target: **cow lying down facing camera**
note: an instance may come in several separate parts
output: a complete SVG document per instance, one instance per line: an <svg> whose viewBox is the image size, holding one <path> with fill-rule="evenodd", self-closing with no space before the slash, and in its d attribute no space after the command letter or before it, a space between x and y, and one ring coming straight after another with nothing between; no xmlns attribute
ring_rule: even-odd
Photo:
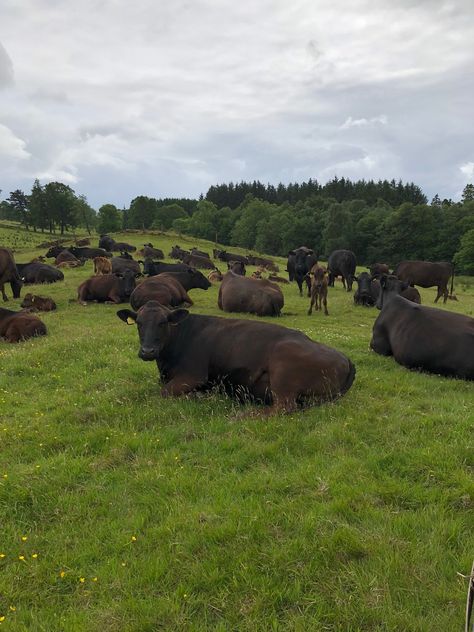
<svg viewBox="0 0 474 632"><path fill-rule="evenodd" d="M147 361L156 360L163 384L162 391L163 397L183 395L196 390L205 390L220 383L234 395L248 397L272 405L272 412L293 410L301 403L313 404L333 400L342 395L351 387L355 376L355 368L351 361L339 351L313 341L301 332L277 325L252 321L193 314L184 309L171 310L154 301L149 301L136 312L126 309L117 311L117 316L129 324L137 323L140 342L139 357Z"/></svg>

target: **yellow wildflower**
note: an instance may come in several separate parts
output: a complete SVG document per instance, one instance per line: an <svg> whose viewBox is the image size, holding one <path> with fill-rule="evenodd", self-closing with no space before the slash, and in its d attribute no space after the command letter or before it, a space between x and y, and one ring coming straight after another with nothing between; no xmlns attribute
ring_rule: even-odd
<svg viewBox="0 0 474 632"><path fill-rule="evenodd" d="M22 561L25 561L25 557L24 555L20 555L18 559Z"/></svg>
<svg viewBox="0 0 474 632"><path fill-rule="evenodd" d="M9 607L10 611L14 612L16 611L16 607L11 605Z"/></svg>
<svg viewBox="0 0 474 632"><path fill-rule="evenodd" d="M85 578L83 577L81 577L79 581L82 583L86 582L85 581Z"/></svg>
<svg viewBox="0 0 474 632"><path fill-rule="evenodd" d="M60 572L60 576L62 579L65 575L66 574L64 570L63 570L61 571Z"/></svg>
<svg viewBox="0 0 474 632"><path fill-rule="evenodd" d="M137 537L133 535L132 534L131 539L133 542L137 540Z"/></svg>
<svg viewBox="0 0 474 632"><path fill-rule="evenodd" d="M21 539L23 541L27 541L28 537L27 539L27 536L22 536Z"/></svg>
<svg viewBox="0 0 474 632"><path fill-rule="evenodd" d="M0 559L5 557L5 554L4 553L0 553Z"/></svg>
<svg viewBox="0 0 474 632"><path fill-rule="evenodd" d="M0 623L4 621L5 620L5 616L0 616Z"/></svg>
<svg viewBox="0 0 474 632"><path fill-rule="evenodd" d="M3 478L6 478L4 479L8 478L8 474L6 473L4 473L3 476Z"/></svg>
<svg viewBox="0 0 474 632"><path fill-rule="evenodd" d="M32 558L36 559L38 556L37 552L36 554L35 552L33 555L32 553Z"/></svg>
<svg viewBox="0 0 474 632"><path fill-rule="evenodd" d="M92 580L93 582L97 582L98 580L98 578L97 577L93 577Z"/></svg>

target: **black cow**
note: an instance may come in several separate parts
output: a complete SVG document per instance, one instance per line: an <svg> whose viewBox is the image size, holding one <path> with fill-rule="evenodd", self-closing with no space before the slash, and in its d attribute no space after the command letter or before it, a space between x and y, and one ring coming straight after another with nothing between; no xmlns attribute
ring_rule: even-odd
<svg viewBox="0 0 474 632"><path fill-rule="evenodd" d="M126 242L114 242L114 244L112 248L112 251L117 252L134 252L137 250L136 246L129 244Z"/></svg>
<svg viewBox="0 0 474 632"><path fill-rule="evenodd" d="M79 259L93 259L96 257L101 256L110 258L113 256L111 252L106 251L105 249L99 248L93 248L83 247L79 248L71 246L68 249L73 255Z"/></svg>
<svg viewBox="0 0 474 632"><path fill-rule="evenodd" d="M209 254L207 252L198 250L196 247L192 247L194 248L191 248L191 254L203 257L210 258Z"/></svg>
<svg viewBox="0 0 474 632"><path fill-rule="evenodd" d="M381 311L375 322L370 346L377 353L388 356L392 354L397 363L412 369L417 369L447 376L453 376L474 381L474 319L467 316L416 304L398 295L407 284L394 277L381 276L381 291L376 305Z"/></svg>
<svg viewBox="0 0 474 632"><path fill-rule="evenodd" d="M212 287L212 283L199 271L192 268L186 271L164 272L160 276L166 275L167 277L171 277L177 280L183 287L187 291L194 289L201 289L206 290L210 287Z"/></svg>
<svg viewBox="0 0 474 632"><path fill-rule="evenodd" d="M0 289L4 301L8 301L8 297L6 295L4 287L6 283L10 283L11 288L14 298L19 298L22 285L23 285L12 253L8 248L0 248Z"/></svg>
<svg viewBox="0 0 474 632"><path fill-rule="evenodd" d="M187 255L191 254L191 252L183 249L178 245L176 245L171 248L170 254L169 252L169 257L174 259L181 260Z"/></svg>
<svg viewBox="0 0 474 632"><path fill-rule="evenodd" d="M162 250L154 247L151 243L147 243L149 244L145 244L139 253L144 258L151 258L162 259L164 258L164 254Z"/></svg>
<svg viewBox="0 0 474 632"><path fill-rule="evenodd" d="M104 234L101 234L99 240L98 247L109 252L111 252L112 251L115 244L116 243L114 239L108 235Z"/></svg>
<svg viewBox="0 0 474 632"><path fill-rule="evenodd" d="M235 261L240 261L246 265L250 264L247 257L239 254L234 253L230 253L224 250L214 250L214 256L222 261L226 262Z"/></svg>
<svg viewBox="0 0 474 632"><path fill-rule="evenodd" d="M356 261L355 254L351 251L342 249L340 250L336 250L331 253L328 259L329 281L329 285L333 288L335 279L337 276L341 275L348 292L352 291L352 284L355 279Z"/></svg>
<svg viewBox="0 0 474 632"><path fill-rule="evenodd" d="M112 267L112 273L122 273L126 270L131 270L137 276L142 274L139 262L132 259L121 257L113 257L111 261Z"/></svg>
<svg viewBox="0 0 474 632"><path fill-rule="evenodd" d="M372 278L370 274L362 271L356 279L358 287L354 295L354 303L357 305L361 305L371 307L375 306L379 293L380 285L379 287L379 282Z"/></svg>
<svg viewBox="0 0 474 632"><path fill-rule="evenodd" d="M445 304L448 297L448 284L451 276L451 295L453 291L454 273L454 267L452 263L448 262L437 262L415 261L408 260L400 262L395 268L394 273L399 279L412 285L417 285L421 287L426 288L437 286L437 296L434 302L436 303L442 295Z"/></svg>
<svg viewBox="0 0 474 632"><path fill-rule="evenodd" d="M34 284L53 283L64 280L64 274L56 268L48 264L40 263L27 263L25 264L17 264L18 273L25 284Z"/></svg>
<svg viewBox="0 0 474 632"><path fill-rule="evenodd" d="M185 264L181 263L173 264L161 262L156 262L150 259L145 259L145 261L139 261L139 263L142 263L144 267L144 274L151 276L157 275L163 272L170 272L187 271L193 268Z"/></svg>
<svg viewBox="0 0 474 632"><path fill-rule="evenodd" d="M78 300L82 303L89 301L108 302L117 303L128 302L136 284L135 275L131 270L126 270L121 274L109 274L91 277L81 284L78 289Z"/></svg>
<svg viewBox="0 0 474 632"><path fill-rule="evenodd" d="M146 303L137 313L127 310L117 311L118 317L130 324L137 323L140 342L139 357L146 361L156 361L163 384L161 391L162 397L179 396L197 390L205 390L217 384L223 385L232 393L243 398L250 397L273 405L271 412L293 411L299 403L314 404L333 400L345 393L352 385L355 375L355 367L349 359L338 351L311 340L302 332L271 324L252 321L191 314L186 309L170 310L154 301Z"/></svg>
<svg viewBox="0 0 474 632"><path fill-rule="evenodd" d="M317 262L317 256L312 249L308 249L305 245L288 252L287 269L290 281L296 280L299 290L300 296L304 295L302 290L303 282L306 281L307 287L307 294L309 298L311 295L311 280L309 276L311 269Z"/></svg>

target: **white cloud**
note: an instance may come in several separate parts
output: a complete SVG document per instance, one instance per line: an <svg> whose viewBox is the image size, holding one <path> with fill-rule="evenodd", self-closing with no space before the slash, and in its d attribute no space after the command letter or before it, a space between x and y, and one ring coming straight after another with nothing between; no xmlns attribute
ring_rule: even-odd
<svg viewBox="0 0 474 632"><path fill-rule="evenodd" d="M26 143L15 135L9 128L4 125L0 124L0 157L4 159L21 160L29 159L30 155L26 149Z"/></svg>
<svg viewBox="0 0 474 632"><path fill-rule="evenodd" d="M362 127L375 125L379 124L383 125L387 125L388 119L386 115L383 114L369 119L365 118L353 119L350 115L346 120L340 127L341 131L353 127Z"/></svg>
<svg viewBox="0 0 474 632"><path fill-rule="evenodd" d="M460 166L460 170L469 180L473 180L474 178L474 162L471 161L464 164Z"/></svg>

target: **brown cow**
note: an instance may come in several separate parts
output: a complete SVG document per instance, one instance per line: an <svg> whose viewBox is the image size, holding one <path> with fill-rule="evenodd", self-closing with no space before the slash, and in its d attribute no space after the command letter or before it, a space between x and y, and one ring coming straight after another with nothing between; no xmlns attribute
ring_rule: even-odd
<svg viewBox="0 0 474 632"><path fill-rule="evenodd" d="M19 298L21 289L23 284L19 275L12 252L6 248L0 248L0 289L4 301L8 301L8 297L6 295L4 287L5 283L9 282L11 287L14 298Z"/></svg>
<svg viewBox="0 0 474 632"><path fill-rule="evenodd" d="M446 303L449 294L448 289L448 283L451 276L451 295L453 291L454 273L454 266L448 262L440 262L412 261L408 260L402 262L397 265L393 273L402 281L425 288L437 286L437 296L434 302L436 303L442 295L443 297L443 302Z"/></svg>
<svg viewBox="0 0 474 632"><path fill-rule="evenodd" d="M23 311L17 312L9 310L0 307L0 337L5 338L7 342L15 343L35 336L47 335L47 330L45 325L37 316Z"/></svg>
<svg viewBox="0 0 474 632"><path fill-rule="evenodd" d="M128 324L137 324L140 343L139 356L144 361L156 361L163 384L161 391L162 397L185 395L193 391L209 389L216 385L223 385L227 391L245 401L249 397L272 406L270 413L289 412L301 405L313 405L334 400L348 391L355 378L355 368L351 360L337 350L313 341L300 331L264 322L192 314L183 309L171 311L154 301L149 301L136 313L127 309L117 311L118 317ZM236 277L241 281L258 283L243 277Z"/></svg>
<svg viewBox="0 0 474 632"><path fill-rule="evenodd" d="M78 262L79 260L78 258L73 255L70 251L66 249L61 252L56 256L55 261L55 265L57 266L62 263L65 262Z"/></svg>
<svg viewBox="0 0 474 632"><path fill-rule="evenodd" d="M184 255L182 259L183 263L190 266L203 269L215 269L215 265L213 263L209 258L196 255L190 255Z"/></svg>
<svg viewBox="0 0 474 632"><path fill-rule="evenodd" d="M279 316L284 303L284 298L279 286L266 280L262 279L258 280L237 275L229 270L224 276L219 290L218 301L218 307L222 310L228 312L241 312L252 313L261 316Z"/></svg>
<svg viewBox="0 0 474 632"><path fill-rule="evenodd" d="M57 307L55 302L51 298L47 297L43 297L29 293L25 295L20 307L28 309L32 311L54 311Z"/></svg>
<svg viewBox="0 0 474 632"><path fill-rule="evenodd" d="M327 306L328 280L326 276L327 270L317 264L312 267L310 274L311 278L311 297L310 306L308 310L308 315L312 315L313 304L315 307L315 311L322 310L322 305L324 305L324 314L329 316Z"/></svg>
<svg viewBox="0 0 474 632"><path fill-rule="evenodd" d="M372 265L369 268L370 275L374 278L375 277L379 277L383 274L389 274L389 266L386 264L380 263L376 263Z"/></svg>
<svg viewBox="0 0 474 632"><path fill-rule="evenodd" d="M171 275L165 274L160 274L155 276L150 277L137 286L130 298L130 302L133 309L137 309L144 305L147 301L156 301L162 305L169 307L175 307L183 305L193 305L193 302L180 282Z"/></svg>
<svg viewBox="0 0 474 632"><path fill-rule="evenodd" d="M164 252L160 249L155 247L150 243L144 244L144 246L137 254L144 258L150 257L156 259L164 259Z"/></svg>
<svg viewBox="0 0 474 632"><path fill-rule="evenodd" d="M76 240L75 241L75 245L79 247L89 246L90 244L91 243L89 238L84 238Z"/></svg>
<svg viewBox="0 0 474 632"><path fill-rule="evenodd" d="M136 285L135 275L132 271L126 270L121 275L115 274L109 274L91 277L80 285L78 289L78 299L83 305L88 301L108 302L119 303L128 301Z"/></svg>
<svg viewBox="0 0 474 632"><path fill-rule="evenodd" d="M112 265L111 261L107 258L103 257L96 257L93 259L94 267L94 273L96 276L110 274L112 273Z"/></svg>

